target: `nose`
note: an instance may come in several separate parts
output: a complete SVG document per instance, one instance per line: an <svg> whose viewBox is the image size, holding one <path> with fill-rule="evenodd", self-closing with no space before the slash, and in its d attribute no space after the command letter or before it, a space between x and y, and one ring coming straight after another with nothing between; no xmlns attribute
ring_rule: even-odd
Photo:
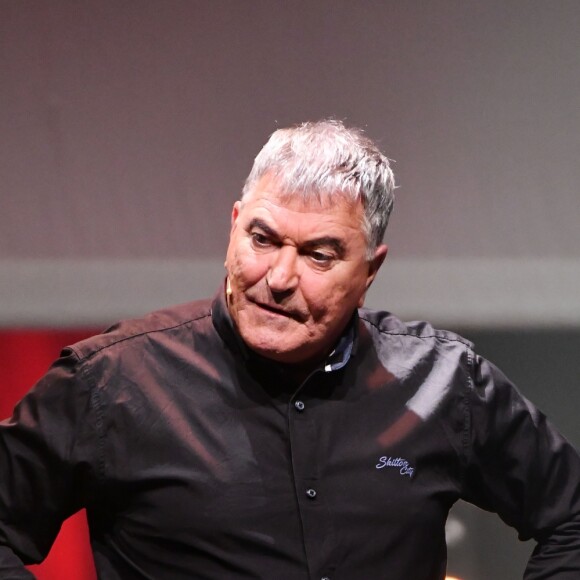
<svg viewBox="0 0 580 580"><path fill-rule="evenodd" d="M270 267L266 279L267 284L273 294L282 294L291 293L297 286L299 278L298 269L298 257L296 249L291 246L283 246L274 253Z"/></svg>

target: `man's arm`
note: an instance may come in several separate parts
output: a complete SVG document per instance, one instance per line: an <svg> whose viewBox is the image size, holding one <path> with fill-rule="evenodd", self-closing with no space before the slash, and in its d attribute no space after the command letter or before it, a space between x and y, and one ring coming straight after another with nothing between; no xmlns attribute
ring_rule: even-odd
<svg viewBox="0 0 580 580"><path fill-rule="evenodd" d="M580 521L577 516L573 521L565 523L553 530L545 540L540 538L536 547L533 552L526 569L525 580L553 579L563 580L565 579L580 578L580 568L578 562L580 550L578 539L580 532Z"/></svg>
<svg viewBox="0 0 580 580"><path fill-rule="evenodd" d="M536 539L537 545L530 559L524 576L526 580L556 579L561 580L577 580L580 576L580 456L572 444L566 440L534 405L527 401L498 369L483 359L475 357L473 361L472 386L469 394L470 426L466 438L468 465L465 487L465 499L485 509L497 512L505 522L517 529L521 540Z"/></svg>
<svg viewBox="0 0 580 580"><path fill-rule="evenodd" d="M8 580L30 580L35 578L24 566L22 562L8 546L0 545L0 578Z"/></svg>
<svg viewBox="0 0 580 580"><path fill-rule="evenodd" d="M95 433L94 401L82 367L71 351L60 359L16 407L12 417L0 423L0 578L32 578L31 574L25 570L24 564L38 563L46 557L63 521L83 506L94 462L93 454Z"/></svg>

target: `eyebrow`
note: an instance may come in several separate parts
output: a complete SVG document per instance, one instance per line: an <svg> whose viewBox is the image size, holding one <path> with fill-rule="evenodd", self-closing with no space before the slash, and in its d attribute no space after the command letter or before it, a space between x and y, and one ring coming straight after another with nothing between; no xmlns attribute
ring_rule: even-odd
<svg viewBox="0 0 580 580"><path fill-rule="evenodd" d="M325 236L311 240L310 240L303 244L303 249L308 250L321 247L329 247L334 250L339 258L343 258L346 252L346 249L342 241L336 238L329 236Z"/></svg>
<svg viewBox="0 0 580 580"><path fill-rule="evenodd" d="M346 249L342 240L331 236L324 236L307 241L302 245L301 250L311 250L320 247L329 247L333 249L339 258L343 258L346 253ZM258 218L253 218L248 225L248 231L257 228L261 229L266 235L278 241L280 238L279 234L265 222Z"/></svg>
<svg viewBox="0 0 580 580"><path fill-rule="evenodd" d="M279 239L278 233L273 229L264 221L258 218L253 218L250 222L247 229L249 231L255 228L259 228L263 230L268 236L274 238Z"/></svg>

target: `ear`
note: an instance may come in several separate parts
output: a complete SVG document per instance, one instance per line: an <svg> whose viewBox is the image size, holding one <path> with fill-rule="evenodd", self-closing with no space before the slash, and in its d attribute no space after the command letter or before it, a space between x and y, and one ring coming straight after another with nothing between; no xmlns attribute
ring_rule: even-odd
<svg viewBox="0 0 580 580"><path fill-rule="evenodd" d="M231 231L233 231L236 222L239 216L241 207L241 201L239 200L234 203L231 216Z"/></svg>
<svg viewBox="0 0 580 580"><path fill-rule="evenodd" d="M237 226L237 221L240 214L241 207L241 201L236 201L233 206L231 216L231 225L230 229L229 242L225 261L224 266L228 271L228 260L230 253L232 249L233 239L233 235L235 230Z"/></svg>
<svg viewBox="0 0 580 580"><path fill-rule="evenodd" d="M366 293L374 280L388 253L388 247L386 244L382 244L377 247L373 256L368 263L368 272L365 284L365 291L361 297L358 306L362 308L366 294Z"/></svg>

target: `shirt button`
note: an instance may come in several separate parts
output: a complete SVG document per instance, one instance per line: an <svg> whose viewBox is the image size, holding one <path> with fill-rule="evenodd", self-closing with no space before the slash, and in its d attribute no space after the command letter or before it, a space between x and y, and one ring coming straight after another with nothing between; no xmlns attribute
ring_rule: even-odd
<svg viewBox="0 0 580 580"><path fill-rule="evenodd" d="M296 400L294 404L295 408L300 412L304 410L305 406L305 404L300 400Z"/></svg>
<svg viewBox="0 0 580 580"><path fill-rule="evenodd" d="M306 490L306 494L310 499L314 499L317 495L317 494L316 490L310 488Z"/></svg>

